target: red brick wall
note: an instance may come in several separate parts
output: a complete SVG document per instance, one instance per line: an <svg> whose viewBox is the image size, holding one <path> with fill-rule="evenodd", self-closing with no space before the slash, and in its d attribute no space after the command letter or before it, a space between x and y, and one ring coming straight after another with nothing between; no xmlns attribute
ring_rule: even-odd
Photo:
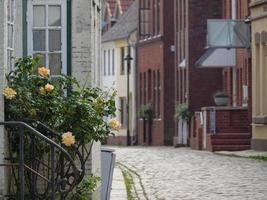
<svg viewBox="0 0 267 200"><path fill-rule="evenodd" d="M243 96L243 85L247 85L249 88L249 96L251 93L251 88L249 80L251 79L251 73L249 73L251 66L250 53L251 52L246 49L237 49L236 53L237 57L236 58L237 64L236 68L237 73L236 86L237 95L236 96L236 100L237 106L242 106L243 102L248 101L249 105L251 102L249 99L244 101ZM233 105L233 90L232 69L227 68L229 69L224 69L224 90L230 95L231 99L230 103L229 101L229 106ZM250 14L249 11L249 0L237 0L237 19L244 19ZM223 18L228 19L230 19L232 14L231 5L231 0L223 0L223 7L224 9L223 14Z"/></svg>
<svg viewBox="0 0 267 200"><path fill-rule="evenodd" d="M192 149L201 150L203 149L203 125L201 125L201 120L200 113L195 113L195 114L192 118L191 128L190 141L190 146Z"/></svg>
<svg viewBox="0 0 267 200"><path fill-rule="evenodd" d="M138 47L138 67L139 77L138 84L140 89L139 92L139 103L138 107L140 111L141 105L149 103L153 104L155 100L153 98L153 72L160 72L160 116L155 117L152 121L152 130L151 145L168 145L172 144L174 118L174 56L171 51L171 47L174 43L173 30L173 1L160 0L160 31L161 35L157 35L157 37L147 37L145 41L139 34L140 41ZM139 119L138 128L138 144L144 144L143 137L144 136L143 129L143 121ZM148 77L149 71L151 72L152 76L151 80L149 82ZM148 25L150 31L153 33L153 27ZM146 74L146 85L144 82L144 74ZM140 83L140 76L142 76L142 80ZM149 84L152 87L148 87Z"/></svg>
<svg viewBox="0 0 267 200"><path fill-rule="evenodd" d="M207 19L212 19L221 18L222 12L221 0L212 0L214 1L206 0L175 0L175 41L176 45L175 62L175 67L176 71L175 76L175 95L176 101L180 103L187 102L191 111L193 112L200 111L202 106L214 106L213 98L213 94L217 91L222 89L222 69L195 68L195 62L205 53L207 29ZM178 67L185 57L188 66L185 68ZM182 10L185 9L184 14L180 15L180 10Z"/></svg>
<svg viewBox="0 0 267 200"><path fill-rule="evenodd" d="M207 19L215 19L221 17L221 0L212 0L214 1L204 0L200 1L196 0L189 0L189 6L188 10L189 18L188 42L187 59L189 60L188 77L188 98L189 106L192 111L199 111L201 107L206 106L210 106L214 105L213 98L213 94L217 91L222 89L222 69L195 68L195 63L200 57L204 52L204 49L206 45L207 25ZM205 10L205 12L202 11Z"/></svg>
<svg viewBox="0 0 267 200"><path fill-rule="evenodd" d="M221 18L221 0L216 0L212 1L206 0L201 1L195 0L184 1L182 0L175 0L175 33L176 45L175 64L176 68L175 79L175 86L176 101L181 102L188 102L191 110L194 111L199 111L201 107L214 105L212 96L217 91L222 89L222 69L204 69L206 68L199 69L195 67L195 63L205 51L204 49L206 45L207 23L207 19ZM186 69L180 68L178 66L185 57L189 65ZM185 2L185 14L181 16L178 12L181 10L180 6L184 7ZM187 19L183 16L187 16ZM182 29L180 23L182 23Z"/></svg>
<svg viewBox="0 0 267 200"><path fill-rule="evenodd" d="M216 133L248 133L250 124L248 118L248 111L246 110L216 110Z"/></svg>

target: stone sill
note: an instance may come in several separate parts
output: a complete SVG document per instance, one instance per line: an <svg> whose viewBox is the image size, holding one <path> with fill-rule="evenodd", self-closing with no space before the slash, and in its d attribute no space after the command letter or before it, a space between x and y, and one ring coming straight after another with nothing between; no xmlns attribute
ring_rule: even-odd
<svg viewBox="0 0 267 200"><path fill-rule="evenodd" d="M267 115L256 115L258 116L253 116L252 120L253 124L266 125L267 125Z"/></svg>
<svg viewBox="0 0 267 200"><path fill-rule="evenodd" d="M246 111L249 109L246 107L239 107L225 106L217 106L213 107L202 107L201 110L203 111L218 110L228 110L230 111L235 110L242 110Z"/></svg>

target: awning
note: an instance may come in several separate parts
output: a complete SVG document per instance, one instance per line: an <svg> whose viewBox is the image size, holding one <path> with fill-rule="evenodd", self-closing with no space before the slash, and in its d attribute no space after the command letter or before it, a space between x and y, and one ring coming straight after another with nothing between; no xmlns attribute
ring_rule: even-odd
<svg viewBox="0 0 267 200"><path fill-rule="evenodd" d="M210 19L206 22L208 23L207 28L207 46L211 48L249 48L250 46L250 24L247 23L243 20L220 19L216 20L217 19Z"/></svg>
<svg viewBox="0 0 267 200"><path fill-rule="evenodd" d="M178 67L185 68L186 66L186 59L182 59L184 60L178 65Z"/></svg>
<svg viewBox="0 0 267 200"><path fill-rule="evenodd" d="M195 66L198 67L217 68L228 67L232 67L236 66L236 50L234 49L215 48L210 48L205 51L205 53L196 61Z"/></svg>

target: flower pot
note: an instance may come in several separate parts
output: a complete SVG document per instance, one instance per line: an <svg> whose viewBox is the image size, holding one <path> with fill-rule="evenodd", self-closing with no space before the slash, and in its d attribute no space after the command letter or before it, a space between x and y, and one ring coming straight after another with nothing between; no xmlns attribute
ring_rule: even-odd
<svg viewBox="0 0 267 200"><path fill-rule="evenodd" d="M215 104L218 106L227 106L229 97L227 96L215 96L214 99Z"/></svg>

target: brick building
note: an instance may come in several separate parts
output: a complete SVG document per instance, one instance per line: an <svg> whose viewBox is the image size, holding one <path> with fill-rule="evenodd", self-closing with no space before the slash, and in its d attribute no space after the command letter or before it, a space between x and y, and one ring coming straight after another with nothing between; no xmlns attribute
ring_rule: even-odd
<svg viewBox="0 0 267 200"><path fill-rule="evenodd" d="M222 42L219 46L215 47L215 51L225 60L231 60L233 61L231 65L225 65L223 68L222 75L223 85L220 90L226 92L229 97L228 105L223 107L210 107L210 106L202 108L202 112L198 113L195 113L195 122L192 126L192 132L190 140L192 147L199 149L208 149L212 151L225 150L242 150L250 148L250 144L251 130L250 126L251 122L251 59L249 45L237 44L242 39L238 38L241 34L245 37L244 42L249 41L249 25L244 22L249 13L249 0L244 0L240 1L234 0L223 0L221 5L222 9L222 17L223 21L219 21L219 20L212 25L208 23L209 26L219 27L225 24L230 27L233 26L233 32L225 37L230 37L235 36L232 42L234 44L227 44L226 40ZM208 32L208 39L216 35L215 31ZM201 57L207 60L207 51ZM224 30L222 28L218 33L222 35ZM224 54L227 50L230 55ZM216 41L220 41L219 37ZM200 121L202 117L202 124Z"/></svg>
<svg viewBox="0 0 267 200"><path fill-rule="evenodd" d="M221 89L222 85L222 69L206 68L201 69L195 67L195 63L203 53L206 46L207 23L207 19L221 18L222 8L220 0L215 0L211 1L207 0L175 0L174 10L175 14L174 16L175 24L175 44L176 48L175 55L175 99L176 105L183 104L187 104L191 113L200 111L202 106L214 106L213 99L212 97L215 92ZM175 136L173 140L175 145L187 145L189 138L189 128L188 123L178 119L175 124Z"/></svg>
<svg viewBox="0 0 267 200"><path fill-rule="evenodd" d="M139 102L138 107L140 112L144 105L150 105L153 114L150 120L139 118L138 127L138 144L165 145L171 145L174 131L174 51L173 47L174 41L173 11L174 1L170 0L139 0L139 30L138 57L138 74Z"/></svg>

